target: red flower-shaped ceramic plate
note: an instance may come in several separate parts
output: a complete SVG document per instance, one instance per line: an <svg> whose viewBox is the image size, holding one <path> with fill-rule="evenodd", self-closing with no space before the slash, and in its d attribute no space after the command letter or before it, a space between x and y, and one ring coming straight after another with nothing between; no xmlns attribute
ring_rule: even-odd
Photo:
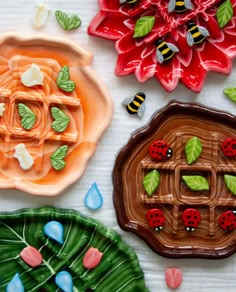
<svg viewBox="0 0 236 292"><path fill-rule="evenodd" d="M208 71L214 71L226 74L230 74L232 63L232 59L236 54L236 28L235 24L236 4L236 0L229 0L225 1L215 0L187 0L180 2L183 4L176 4L174 0L138 0L132 5L125 1L121 5L119 0L99 0L100 10L91 23L88 30L89 34L112 40L116 42L116 49L119 54L115 71L116 75L122 76L134 73L138 81L142 83L152 77L158 79L164 88L168 91L174 90L180 80L189 88L194 91L199 92L203 85ZM137 21L146 16L151 16L154 21L154 25L150 31L143 37L133 37ZM231 16L228 23L221 28L218 22L216 14L222 3L228 3L231 7ZM162 55L167 53L168 47L158 48L157 40L173 45L178 49L169 60L161 63L157 51L161 51ZM182 13L170 12L170 7L174 5L183 5L188 6L187 2L191 3L193 9L187 9ZM199 27L203 28L202 34L207 30L206 36L197 44L197 31ZM195 30L190 30L189 24L192 22L196 25ZM188 38L193 38L195 43L189 44ZM230 9L225 9L224 13L230 13ZM228 15L223 15L223 18L228 17Z"/></svg>

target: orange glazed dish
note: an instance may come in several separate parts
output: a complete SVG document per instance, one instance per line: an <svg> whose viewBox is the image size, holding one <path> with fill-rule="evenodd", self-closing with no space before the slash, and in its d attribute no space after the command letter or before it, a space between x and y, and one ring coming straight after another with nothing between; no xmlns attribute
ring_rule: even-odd
<svg viewBox="0 0 236 292"><path fill-rule="evenodd" d="M113 111L113 103L103 83L97 79L95 72L89 66L92 60L92 55L70 41L43 37L32 39L25 39L12 36L7 36L0 39L0 188L16 188L34 195L54 196L58 194L81 177L88 161L95 152L97 142L110 123Z"/></svg>

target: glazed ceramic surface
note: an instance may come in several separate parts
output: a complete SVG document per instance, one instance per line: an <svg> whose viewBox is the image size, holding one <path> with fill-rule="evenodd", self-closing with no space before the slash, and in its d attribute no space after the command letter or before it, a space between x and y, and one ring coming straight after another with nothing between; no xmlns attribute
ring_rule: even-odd
<svg viewBox="0 0 236 292"><path fill-rule="evenodd" d="M180 81L193 91L199 92L203 85L208 71L214 71L226 74L230 73L232 64L232 58L236 55L235 42L236 29L235 26L235 8L236 2L232 0L233 7L233 16L228 24L221 29L217 21L216 15L217 7L224 1L214 0L208 1L202 0L192 1L193 8L183 12L185 13L168 12L170 2L176 1L141 0L132 5L125 3L121 5L119 0L112 1L106 0L99 0L99 11L90 24L88 31L90 34L111 40L116 42L115 46L118 56L115 72L118 76L122 76L134 73L138 81L142 83L152 77L156 78L167 91L172 91ZM197 45L189 45L187 41L189 31L187 26L189 22L193 22L207 30L209 36L201 43ZM174 57L163 63L158 62L158 57L156 41L161 40L173 45L178 49ZM134 32L137 20L150 15L154 20L154 25L150 32L142 37L134 38ZM164 50L168 51L167 45Z"/></svg>
<svg viewBox="0 0 236 292"><path fill-rule="evenodd" d="M51 0L37 1L37 3L44 3L50 10L47 23L42 29L35 29L32 23L35 1L29 0L10 0L1 2L0 33L13 33L22 36L41 38L41 34L47 34L50 38L55 37L62 39L66 43L69 39L93 54L92 68L96 71L100 79L104 81L108 88L114 103L114 113L111 125L106 131L97 145L96 151L90 160L82 177L76 182L66 189L58 196L31 196L17 189L0 189L0 212L13 211L24 208L36 208L51 205L57 207L77 210L113 229L122 236L123 240L134 249L138 256L140 265L144 273L145 283L150 292L170 292L165 281L165 270L174 267L181 268L183 275L183 281L178 291L185 292L235 292L236 280L235 276L236 258L235 254L221 260L199 259L173 259L164 257L154 252L147 246L146 242L134 234L123 230L119 227L113 203L113 186L111 176L114 166L115 159L119 151L128 141L133 131L147 124L154 112L163 107L173 99L184 102L195 102L226 111L236 116L236 108L234 104L224 97L223 89L229 87L235 87L236 63L232 65L232 73L228 76L221 74L209 73L205 84L198 95L181 84L171 93L165 91L154 77L142 84L138 82L133 74L121 78L115 77L114 70L117 56L113 42L88 35L87 30L89 24L98 11L98 0ZM131 116L121 104L122 100L129 96L133 96L141 90L146 95L144 116L140 119L136 115ZM59 26L55 18L55 10L61 10L71 16L74 12L81 18L81 25L77 30L66 32ZM96 182L103 199L103 206L94 212L84 205L84 199L90 187Z"/></svg>
<svg viewBox="0 0 236 292"><path fill-rule="evenodd" d="M66 280L62 281L63 291L103 291L108 288L112 291L148 291L145 285L143 275L134 251L123 242L118 234L111 230L109 230L97 221L82 215L78 212L71 210L46 207L38 209L25 209L12 213L0 213L0 236L1 248L5 251L1 253L0 260L1 279L0 280L0 290L5 291L6 287L18 272L21 283L26 291L42 291L59 291L57 286L55 280L62 271L66 271L68 277L71 277L73 283L71 289ZM94 255L89 260L89 252L94 249L100 252L102 257L97 266L89 268L87 268L88 262L92 263ZM26 261L31 262L39 253L42 257L42 261L32 268ZM55 241L62 232L63 242ZM61 231L55 226L55 222L61 225ZM26 259L26 249L31 249ZM50 235L54 234L54 238L48 236ZM49 228L45 232L45 226Z"/></svg>
<svg viewBox="0 0 236 292"><path fill-rule="evenodd" d="M93 56L70 41L64 42L58 39L44 38L25 39L14 36L8 36L1 39L0 54L0 66L1 70L0 85L0 102L6 106L0 121L0 188L17 188L34 195L42 195L51 196L59 193L72 183L79 179L83 173L87 163L95 151L97 142L111 121L113 109L112 101L104 85L97 78L95 72L89 67ZM32 65L38 66L44 79L42 84L29 87L22 84L22 75L29 70ZM27 169L22 166L16 152L19 145L24 146L32 162ZM70 92L61 89L58 84L58 75L62 68L67 68L70 75L62 84L67 86L73 84L74 90ZM35 121L28 129L30 120L32 114ZM19 108L20 104L23 108L21 112Z"/></svg>
<svg viewBox="0 0 236 292"><path fill-rule="evenodd" d="M228 189L226 182L224 181L225 175L235 175L235 157L226 157L221 149L222 142L229 137L235 137L235 117L224 113L195 104L182 104L173 102L155 114L147 126L135 132L126 146L122 149L117 158L113 173L114 195L114 202L119 224L124 229L136 233L148 243L153 250L164 256L177 258L182 257L198 257L221 258L228 256L235 252L236 248L235 240L236 226L230 231L222 229L219 223L219 218L224 212L234 210L236 205L236 199L234 193ZM148 148L153 141L161 141L168 143L172 150L172 157L160 161L154 160L149 154ZM148 225L146 215L148 211L156 208L162 211L166 221L159 225L164 228L158 231ZM143 183L144 177L154 169L160 173L159 184L151 194L146 192ZM196 161L187 162L185 151L186 144L195 136L201 144L202 151L198 151L193 143L190 151L197 152L199 156L195 156ZM194 178L195 185L199 177L205 178L206 185L188 187L182 178ZM160 220L160 211L158 215L151 213L152 220ZM183 221L184 217L189 218L190 226L185 226ZM196 210L193 217L188 210L193 208ZM163 151L162 144L158 151ZM199 224L194 224L195 220ZM189 229L194 226L193 230Z"/></svg>

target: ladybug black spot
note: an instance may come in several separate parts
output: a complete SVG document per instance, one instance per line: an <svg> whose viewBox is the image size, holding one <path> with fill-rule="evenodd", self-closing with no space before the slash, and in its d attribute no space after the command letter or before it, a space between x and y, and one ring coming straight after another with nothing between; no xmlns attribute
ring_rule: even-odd
<svg viewBox="0 0 236 292"><path fill-rule="evenodd" d="M154 215L150 215L150 218L154 217L152 216Z"/></svg>
<svg viewBox="0 0 236 292"><path fill-rule="evenodd" d="M192 217L189 215L187 215L187 218L190 219Z"/></svg>
<svg viewBox="0 0 236 292"><path fill-rule="evenodd" d="M159 214L155 214L156 217L159 217Z"/></svg>

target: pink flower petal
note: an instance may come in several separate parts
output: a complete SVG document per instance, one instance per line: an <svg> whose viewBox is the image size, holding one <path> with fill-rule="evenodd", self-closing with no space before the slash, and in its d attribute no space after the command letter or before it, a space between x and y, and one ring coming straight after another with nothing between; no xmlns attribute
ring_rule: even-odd
<svg viewBox="0 0 236 292"><path fill-rule="evenodd" d="M88 269L92 269L96 267L100 262L102 258L103 254L97 249L92 247L88 249L88 250L84 256L83 261L83 266Z"/></svg>
<svg viewBox="0 0 236 292"><path fill-rule="evenodd" d="M137 46L136 45L136 39L133 38L133 31L129 31L129 33L128 33L117 41L116 44L116 49L119 54L123 54L126 53L130 54L131 49L132 50L136 50ZM132 58L132 54L131 52L131 56Z"/></svg>
<svg viewBox="0 0 236 292"><path fill-rule="evenodd" d="M219 49L215 46L209 42L205 41L205 47L200 53L199 51L202 66L206 68L207 71L212 70L223 73L228 73L230 72L232 63L230 58L227 56L225 52Z"/></svg>
<svg viewBox="0 0 236 292"><path fill-rule="evenodd" d="M156 61L157 63L155 73L155 77L159 80L162 85L167 91L171 91L174 90L178 83L179 79L181 76L181 72L180 63L176 56L174 56L170 61L162 64L160 64Z"/></svg>
<svg viewBox="0 0 236 292"><path fill-rule="evenodd" d="M210 35L208 39L213 42L214 39L214 42L222 42L224 39L224 34L222 30L223 29L220 29L217 21L215 17L209 16L207 21L206 25L202 25L205 26L208 30Z"/></svg>
<svg viewBox="0 0 236 292"><path fill-rule="evenodd" d="M126 18L125 16L117 15L108 15L103 12L97 14L95 18L93 19L88 28L88 32L89 34L105 38L112 40L117 40L124 36L130 31L124 24L124 22Z"/></svg>
<svg viewBox="0 0 236 292"><path fill-rule="evenodd" d="M99 4L101 8L101 10L109 12L114 12L114 13L118 11L119 11L120 5L119 0L115 1L105 0L99 0Z"/></svg>
<svg viewBox="0 0 236 292"><path fill-rule="evenodd" d="M182 273L181 269L177 268L168 268L170 269L166 269L165 275L166 281L166 283L169 288L176 289L181 285L182 281Z"/></svg>
<svg viewBox="0 0 236 292"><path fill-rule="evenodd" d="M193 91L196 92L200 92L205 80L207 72L207 70L202 66L198 51L194 50L192 55L192 59L190 65L186 67L182 65L182 77L181 79L184 84Z"/></svg>
<svg viewBox="0 0 236 292"><path fill-rule="evenodd" d="M140 65L135 72L135 75L137 79L140 83L142 83L146 81L150 78L154 76L156 68L156 63L153 63L153 58L152 54L149 54L147 57L143 58L141 63Z"/></svg>
<svg viewBox="0 0 236 292"><path fill-rule="evenodd" d="M232 58L232 57L236 56L236 34L234 34L224 33L224 40L221 42L214 43L215 47L219 48L220 50L225 52L228 56Z"/></svg>
<svg viewBox="0 0 236 292"><path fill-rule="evenodd" d="M143 48L144 47L138 47L134 49L128 54L120 54L118 58L116 67L115 74L118 76L122 76L127 75L136 71L137 67L139 67L142 61L141 55Z"/></svg>
<svg viewBox="0 0 236 292"><path fill-rule="evenodd" d="M151 3L149 1L145 0L139 0L139 2L134 6L126 4L127 5L120 5L120 11L121 11L125 14L129 15L129 17L134 17L141 14L148 9L151 5ZM105 0L108 1L112 1L110 0Z"/></svg>
<svg viewBox="0 0 236 292"><path fill-rule="evenodd" d="M41 265L43 259L41 253L35 248L31 246L28 246L21 251L20 255L23 261L27 264L32 267L36 267L40 265Z"/></svg>

